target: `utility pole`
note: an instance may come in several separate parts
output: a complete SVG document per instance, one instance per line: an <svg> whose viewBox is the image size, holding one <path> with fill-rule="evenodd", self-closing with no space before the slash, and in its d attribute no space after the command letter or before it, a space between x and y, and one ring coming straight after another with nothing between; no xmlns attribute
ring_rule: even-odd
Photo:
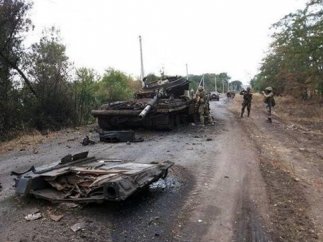
<svg viewBox="0 0 323 242"><path fill-rule="evenodd" d="M204 74L203 77L203 88L205 88L205 87Z"/></svg>
<svg viewBox="0 0 323 242"><path fill-rule="evenodd" d="M144 73L143 58L142 43L142 39L140 34L139 36L140 52L141 69L141 80L144 86L143 78L144 80Z"/></svg>
<svg viewBox="0 0 323 242"><path fill-rule="evenodd" d="M199 83L199 86L202 86L204 89L204 75L203 75Z"/></svg>
<svg viewBox="0 0 323 242"><path fill-rule="evenodd" d="M188 75L188 64L186 64L186 79L189 80Z"/></svg>
<svg viewBox="0 0 323 242"><path fill-rule="evenodd" d="M223 95L225 93L224 90L224 80L222 80L222 87Z"/></svg>
<svg viewBox="0 0 323 242"><path fill-rule="evenodd" d="M216 75L215 78L215 92L217 92L217 84Z"/></svg>

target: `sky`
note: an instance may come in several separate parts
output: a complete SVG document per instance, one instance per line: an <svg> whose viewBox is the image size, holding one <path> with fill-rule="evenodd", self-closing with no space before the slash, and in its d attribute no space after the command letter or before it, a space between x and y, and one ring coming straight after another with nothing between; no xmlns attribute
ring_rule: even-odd
<svg viewBox="0 0 323 242"><path fill-rule="evenodd" d="M28 35L27 43L37 42L40 38L44 28L54 26L60 30L63 43L66 47L67 54L76 67L85 67L92 68L101 74L110 67L122 71L135 77L140 77L140 53L138 36L142 35L144 70L146 75L150 73L160 74L160 70L164 69L166 75L186 75L186 63L190 74L215 73L227 72L233 80L239 80L246 84L256 74L270 43L271 25L286 15L298 9L304 8L306 0L90 0L34 0L33 8L29 15L36 28Z"/></svg>

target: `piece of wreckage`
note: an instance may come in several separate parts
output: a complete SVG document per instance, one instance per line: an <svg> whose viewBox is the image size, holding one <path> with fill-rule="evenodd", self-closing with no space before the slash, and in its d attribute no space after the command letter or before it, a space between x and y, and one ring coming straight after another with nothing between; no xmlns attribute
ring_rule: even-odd
<svg viewBox="0 0 323 242"><path fill-rule="evenodd" d="M94 157L88 157L88 151L73 155L67 155L59 161L51 165L38 168L32 167L27 171L22 173L14 172L10 174L18 177L15 180L16 194L23 196L29 195L55 202L85 202L83 203L110 201L119 201L124 200L138 191L149 186L152 183L167 176L168 170L174 163L169 161L142 163L124 161L120 160L98 159Z"/></svg>
<svg viewBox="0 0 323 242"><path fill-rule="evenodd" d="M182 123L190 122L194 120L194 116L197 111L195 108L195 101L192 94L189 91L189 81L185 78L178 76L165 76L160 80L147 84L144 79L145 84L143 88L138 92L135 95L134 99L130 101L122 101L112 102L102 105L99 110L92 110L92 115L98 119L99 127L103 130L119 130L133 128L143 128L165 130L171 130Z"/></svg>

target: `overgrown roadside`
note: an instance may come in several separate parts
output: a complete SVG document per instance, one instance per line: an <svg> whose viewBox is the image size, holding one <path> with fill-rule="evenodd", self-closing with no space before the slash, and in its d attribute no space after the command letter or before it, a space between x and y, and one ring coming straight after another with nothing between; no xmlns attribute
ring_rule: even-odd
<svg viewBox="0 0 323 242"><path fill-rule="evenodd" d="M322 239L322 227L323 221L319 211L322 211L322 203L323 199L321 194L322 188L317 186L317 181L322 182L319 171L322 166L319 155L315 150L321 150L318 142L310 142L312 145L317 144L312 152L308 152L306 146L308 137L303 137L299 130L291 129L287 119L284 123L279 117L275 116L273 124L266 123L261 95L254 95L253 105L250 118L242 118L240 122L242 126L246 131L257 147L259 158L260 170L266 185L266 190L269 202L270 218L273 230L271 234L274 241L314 241ZM231 111L239 118L242 99L239 95L232 103L230 107Z"/></svg>

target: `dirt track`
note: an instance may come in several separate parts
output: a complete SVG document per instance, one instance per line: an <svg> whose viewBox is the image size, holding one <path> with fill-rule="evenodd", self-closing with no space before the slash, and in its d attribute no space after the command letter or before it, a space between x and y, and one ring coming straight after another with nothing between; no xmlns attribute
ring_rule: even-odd
<svg viewBox="0 0 323 242"><path fill-rule="evenodd" d="M0 182L3 188L0 194L0 241L46 241L89 241L274 241L315 241L323 240L322 233L323 223L322 212L322 179L320 175L323 165L319 157L320 153L309 149L305 144L315 144L319 150L321 144L314 136L310 139L312 143L303 140L304 145L300 146L300 139L307 139L276 118L272 125L265 123L263 110L255 107L250 118L240 119L238 113L240 107L239 100L212 102L212 112L216 120L215 126L200 127L196 126L187 126L171 132L138 131L137 135L146 139L141 143L99 144L83 147L79 143L90 128L59 133L40 144L29 146L22 151L18 148L0 155ZM68 208L32 199L17 199L14 195L12 178L8 174L13 170L23 170L33 165L37 165L56 160L69 153L75 153L87 150L96 156L132 160L140 162L159 160L170 160L176 163L165 182L161 182L123 203L108 203L77 208ZM27 222L23 217L36 208L42 212L43 218L35 221ZM74 233L69 227L78 222L84 222L86 226L84 230ZM65 214L60 222L51 221L48 213ZM93 131L92 138L97 138Z"/></svg>

